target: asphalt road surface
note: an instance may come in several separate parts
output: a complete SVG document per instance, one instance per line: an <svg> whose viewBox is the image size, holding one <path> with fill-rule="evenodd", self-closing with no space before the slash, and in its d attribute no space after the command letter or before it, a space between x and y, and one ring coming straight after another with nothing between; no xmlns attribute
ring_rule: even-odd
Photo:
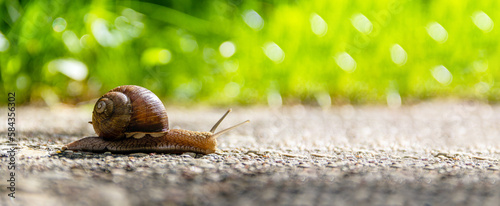
<svg viewBox="0 0 500 206"><path fill-rule="evenodd" d="M63 145L94 133L88 122L91 118L90 106L75 107L59 106L54 108L16 107L16 125L15 170L9 170L8 166L11 161L7 136L7 108L0 108L0 178L0 205L9 205L249 205L452 205L500 205L500 140L500 106L471 102L453 102L443 101L421 103L394 109L383 106L337 106L324 110L318 107L296 106L277 108L258 107L235 108L222 124L221 129L248 119L250 123L219 137L219 153L207 155L185 153L180 155L135 153L126 155L106 153L100 154L71 151L58 152ZM208 131L226 109L172 107L167 105L170 127L202 131ZM15 198L9 198L9 184L10 172L15 172Z"/></svg>

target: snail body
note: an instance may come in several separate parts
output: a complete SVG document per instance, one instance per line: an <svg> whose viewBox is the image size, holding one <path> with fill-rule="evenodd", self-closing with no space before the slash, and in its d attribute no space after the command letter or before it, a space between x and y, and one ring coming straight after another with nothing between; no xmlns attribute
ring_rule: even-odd
<svg viewBox="0 0 500 206"><path fill-rule="evenodd" d="M71 143L63 147L62 150L74 150L96 152L130 153L135 152L175 153L192 152L206 154L214 153L217 149L217 142L216 138L222 134L249 121L246 121L231 127L215 133L216 128L231 110L228 110L209 132L204 132L192 131L181 129L169 129L168 118L165 107L159 98L152 92L142 87L133 85L127 85L114 88L100 98L95 104L91 123L95 131L98 136L86 137Z"/></svg>

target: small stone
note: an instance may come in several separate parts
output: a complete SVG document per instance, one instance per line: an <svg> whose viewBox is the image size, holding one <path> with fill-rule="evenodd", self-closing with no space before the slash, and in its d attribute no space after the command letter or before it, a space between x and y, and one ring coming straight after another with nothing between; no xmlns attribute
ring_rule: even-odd
<svg viewBox="0 0 500 206"><path fill-rule="evenodd" d="M298 166L298 167L303 168L308 168L311 166L309 164L305 163L300 163Z"/></svg>
<svg viewBox="0 0 500 206"><path fill-rule="evenodd" d="M394 168L401 168L402 166L403 165L396 163L394 163L389 167Z"/></svg>
<svg viewBox="0 0 500 206"><path fill-rule="evenodd" d="M449 155L446 153L440 152L435 155L433 156L436 157L442 156L446 157Z"/></svg>
<svg viewBox="0 0 500 206"><path fill-rule="evenodd" d="M425 165L424 169L429 170L433 170L436 168L434 166L430 165Z"/></svg>
<svg viewBox="0 0 500 206"><path fill-rule="evenodd" d="M229 157L231 158L227 158L225 161L225 164L232 165L230 164L234 164L238 162L240 162L235 158Z"/></svg>
<svg viewBox="0 0 500 206"><path fill-rule="evenodd" d="M304 156L294 154L286 153L282 153L281 155L286 157L297 158L304 158Z"/></svg>
<svg viewBox="0 0 500 206"><path fill-rule="evenodd" d="M311 156L323 158L329 158L330 159L335 157L330 155L325 154L313 153L311 153Z"/></svg>
<svg viewBox="0 0 500 206"><path fill-rule="evenodd" d="M203 163L205 164L201 164L197 165L201 168L208 169L214 169L217 167L215 165L207 163Z"/></svg>
<svg viewBox="0 0 500 206"><path fill-rule="evenodd" d="M489 158L485 157L477 156L472 156L472 158L479 160L486 160Z"/></svg>
<svg viewBox="0 0 500 206"><path fill-rule="evenodd" d="M297 157L297 155L286 153L282 153L283 156L288 157Z"/></svg>
<svg viewBox="0 0 500 206"><path fill-rule="evenodd" d="M125 171L126 170L120 169L111 169L110 171L112 175L117 176L122 176L126 174Z"/></svg>
<svg viewBox="0 0 500 206"><path fill-rule="evenodd" d="M196 166L193 166L189 168L191 172L196 173L194 174L199 174L203 172L203 168L202 170L201 168Z"/></svg>
<svg viewBox="0 0 500 206"><path fill-rule="evenodd" d="M438 156L437 158L441 159L443 161L448 159L448 157L444 156Z"/></svg>
<svg viewBox="0 0 500 206"><path fill-rule="evenodd" d="M408 156L403 156L403 158L408 158L418 160L416 159L420 159L419 158L415 156L407 155Z"/></svg>
<svg viewBox="0 0 500 206"><path fill-rule="evenodd" d="M254 153L248 153L248 156L253 157L257 157L258 155Z"/></svg>
<svg viewBox="0 0 500 206"><path fill-rule="evenodd" d="M486 169L496 171L500 170L500 168L499 167L494 165L491 165Z"/></svg>
<svg viewBox="0 0 500 206"><path fill-rule="evenodd" d="M181 157L186 158L195 158L196 157L196 153L190 152L186 152L182 154Z"/></svg>

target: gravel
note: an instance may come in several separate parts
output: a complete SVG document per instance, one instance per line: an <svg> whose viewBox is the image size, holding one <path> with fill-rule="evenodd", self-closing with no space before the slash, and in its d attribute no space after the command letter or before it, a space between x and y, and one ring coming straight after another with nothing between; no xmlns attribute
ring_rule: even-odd
<svg viewBox="0 0 500 206"><path fill-rule="evenodd" d="M8 198L8 151L5 117L0 126L0 175L0 200L2 205L131 205L497 205L500 201L499 164L500 152L499 129L500 106L471 102L440 101L416 104L393 109L382 106L339 106L326 109L298 105L274 109L263 107L235 108L219 128L225 128L249 118L251 122L219 138L220 153L206 155L187 153L177 155L136 153L127 155L107 153L98 154L73 151L59 151L63 145L93 133L91 126L87 122L91 117L90 107L86 105L78 107L60 106L55 108L17 107L16 128L19 132L17 141L16 166L16 199ZM171 127L207 131L223 113L225 109L171 107L167 106ZM6 109L2 107L1 113L6 114Z"/></svg>

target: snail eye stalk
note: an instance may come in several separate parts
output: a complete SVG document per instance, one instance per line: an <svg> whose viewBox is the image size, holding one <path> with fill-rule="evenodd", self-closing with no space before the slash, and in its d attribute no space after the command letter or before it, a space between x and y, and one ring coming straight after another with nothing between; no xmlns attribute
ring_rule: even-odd
<svg viewBox="0 0 500 206"><path fill-rule="evenodd" d="M222 130L216 133L212 136L212 138L216 138L221 135L229 131L246 123L249 123L250 121L251 120L247 120L238 124Z"/></svg>
<svg viewBox="0 0 500 206"><path fill-rule="evenodd" d="M216 133L211 137L214 138L215 138L229 131L246 123L250 122L250 120L246 120L246 121L222 130ZM209 132L214 133L217 128L219 125L228 114L229 113L233 110L232 109L228 109L228 110L216 123Z"/></svg>
<svg viewBox="0 0 500 206"><path fill-rule="evenodd" d="M228 114L229 113L233 110L230 108L215 124L211 129L210 132L213 133L214 133L217 128L219 125Z"/></svg>

